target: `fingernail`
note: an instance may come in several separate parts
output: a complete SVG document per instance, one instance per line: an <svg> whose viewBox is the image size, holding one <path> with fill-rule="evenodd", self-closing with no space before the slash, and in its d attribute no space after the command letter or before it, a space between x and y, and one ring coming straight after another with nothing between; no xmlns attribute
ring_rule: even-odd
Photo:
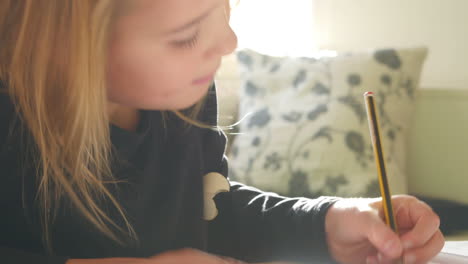
<svg viewBox="0 0 468 264"><path fill-rule="evenodd" d="M411 264L415 263L416 258L415 256L411 254L406 254L408 255L405 255L404 259L404 263L407 264Z"/></svg>
<svg viewBox="0 0 468 264"><path fill-rule="evenodd" d="M382 254L380 253L378 253L377 256L377 263L381 263L383 260Z"/></svg>
<svg viewBox="0 0 468 264"><path fill-rule="evenodd" d="M397 249L397 247L398 245L396 240L391 240L387 242L386 243L384 247L384 251L388 254L394 253Z"/></svg>
<svg viewBox="0 0 468 264"><path fill-rule="evenodd" d="M367 257L366 264L378 264L377 260L375 258L371 257L369 257L368 259Z"/></svg>
<svg viewBox="0 0 468 264"><path fill-rule="evenodd" d="M405 241L404 243L403 241L403 246L405 250L409 249L413 247L413 245L411 241Z"/></svg>

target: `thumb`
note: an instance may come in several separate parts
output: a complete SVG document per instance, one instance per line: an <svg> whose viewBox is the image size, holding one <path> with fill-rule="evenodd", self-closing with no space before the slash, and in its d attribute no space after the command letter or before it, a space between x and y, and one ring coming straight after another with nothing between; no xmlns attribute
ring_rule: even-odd
<svg viewBox="0 0 468 264"><path fill-rule="evenodd" d="M370 243L381 253L386 257L391 258L397 258L401 256L403 252L403 248L399 236L388 226L380 219L373 218L365 227L367 232L365 232Z"/></svg>
<svg viewBox="0 0 468 264"><path fill-rule="evenodd" d="M224 261L225 261L225 264L244 264L246 263L239 260L233 258L221 256L220 258Z"/></svg>

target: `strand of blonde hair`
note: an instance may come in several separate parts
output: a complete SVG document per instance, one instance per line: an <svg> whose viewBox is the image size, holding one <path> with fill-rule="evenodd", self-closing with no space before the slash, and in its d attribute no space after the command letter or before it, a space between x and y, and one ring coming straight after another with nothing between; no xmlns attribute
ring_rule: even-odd
<svg viewBox="0 0 468 264"><path fill-rule="evenodd" d="M1 0L0 10L11 12L2 14L0 21L0 39L7 41L0 51L0 78L7 83L8 91L23 121L34 139L35 147L29 147L31 151L36 151L40 158L36 161L38 170L38 198L41 204L43 232L45 246L52 252L50 225L53 221L60 201L65 197L97 229L118 243L124 243L120 234L125 233L136 240L136 235L123 210L106 185L116 182L111 174L110 161L111 146L106 105L106 75L105 68L108 34L113 14L113 0L86 0L74 1L52 0L45 1L29 0ZM126 225L126 231L119 226L99 204L104 200L110 201Z"/></svg>

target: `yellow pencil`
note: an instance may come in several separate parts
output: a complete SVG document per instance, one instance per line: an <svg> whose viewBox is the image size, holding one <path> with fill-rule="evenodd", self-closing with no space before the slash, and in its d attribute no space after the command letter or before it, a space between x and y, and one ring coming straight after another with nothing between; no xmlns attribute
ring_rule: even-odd
<svg viewBox="0 0 468 264"><path fill-rule="evenodd" d="M374 94L371 92L365 92L364 96L368 119L370 134L374 151L378 174L379 180L380 191L383 201L383 206L385 217L386 224L391 227L394 232L398 234L398 229L393 210L391 200L391 194L388 182L386 170L385 163L383 148L379 129L378 116L375 105ZM396 263L403 263L401 259Z"/></svg>

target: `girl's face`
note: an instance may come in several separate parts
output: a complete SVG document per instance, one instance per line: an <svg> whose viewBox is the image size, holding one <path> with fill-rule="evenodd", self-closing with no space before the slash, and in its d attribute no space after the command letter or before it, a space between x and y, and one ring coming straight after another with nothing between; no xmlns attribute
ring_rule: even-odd
<svg viewBox="0 0 468 264"><path fill-rule="evenodd" d="M109 82L108 93L111 105L119 105L132 108L152 110L178 110L186 108L194 104L204 96L212 82L214 75L220 64L222 56L231 53L237 45L237 38L228 23L229 9L229 1L225 0L123 0L127 1L125 9L117 19L111 36L108 73Z"/></svg>

